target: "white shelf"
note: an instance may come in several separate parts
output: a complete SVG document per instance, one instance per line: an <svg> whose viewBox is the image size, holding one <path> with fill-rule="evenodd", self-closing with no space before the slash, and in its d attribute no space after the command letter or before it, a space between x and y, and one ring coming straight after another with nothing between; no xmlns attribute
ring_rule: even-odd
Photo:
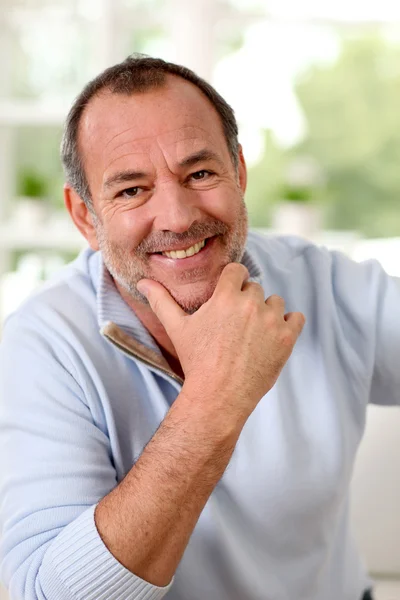
<svg viewBox="0 0 400 600"><path fill-rule="evenodd" d="M32 101L13 100L3 101L0 102L0 125L15 126L41 126L45 125L52 126L61 126L65 120L72 102L71 98L71 102L65 102L61 103Z"/></svg>
<svg viewBox="0 0 400 600"><path fill-rule="evenodd" d="M12 222L0 226L0 251L24 250L33 248L42 249L53 249L78 251L86 246L87 242L79 232L74 228L73 224L66 223L60 226L60 222L54 225L50 222L38 228L30 230L16 227Z"/></svg>
<svg viewBox="0 0 400 600"><path fill-rule="evenodd" d="M395 600L400 598L400 580L381 580L377 579L374 588L374 598L377 600Z"/></svg>

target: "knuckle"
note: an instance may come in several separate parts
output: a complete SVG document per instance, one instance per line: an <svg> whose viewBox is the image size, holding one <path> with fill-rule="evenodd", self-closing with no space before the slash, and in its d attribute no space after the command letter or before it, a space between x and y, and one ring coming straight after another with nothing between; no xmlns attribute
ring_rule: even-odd
<svg viewBox="0 0 400 600"><path fill-rule="evenodd" d="M268 328L272 328L276 327L278 323L278 319L276 313L272 310L268 310L266 314L265 321Z"/></svg>
<svg viewBox="0 0 400 600"><path fill-rule="evenodd" d="M245 302L244 305L244 310L246 314L251 315L252 315L259 311L259 304L254 296L253 297L252 295L247 297Z"/></svg>
<svg viewBox="0 0 400 600"><path fill-rule="evenodd" d="M278 338L280 345L281 345L287 348L291 348L294 344L294 335L291 329L287 327L284 327L279 333Z"/></svg>
<svg viewBox="0 0 400 600"><path fill-rule="evenodd" d="M251 289L253 293L257 293L258 296L261 292L264 298L264 291L262 287L259 283L253 282L249 282L249 288Z"/></svg>
<svg viewBox="0 0 400 600"><path fill-rule="evenodd" d="M268 302L274 306L284 306L285 302L283 298L275 293L268 298Z"/></svg>
<svg viewBox="0 0 400 600"><path fill-rule="evenodd" d="M299 312L293 314L292 328L296 328L301 331L306 323L306 319L304 314Z"/></svg>
<svg viewBox="0 0 400 600"><path fill-rule="evenodd" d="M224 267L224 271L228 273L234 273L239 272L237 273L243 272L247 272L247 271L246 267L242 264L241 263L237 263L231 262L233 263L229 263Z"/></svg>
<svg viewBox="0 0 400 600"><path fill-rule="evenodd" d="M227 273L234 272L235 268L235 264L233 263L228 263L223 269L224 272Z"/></svg>

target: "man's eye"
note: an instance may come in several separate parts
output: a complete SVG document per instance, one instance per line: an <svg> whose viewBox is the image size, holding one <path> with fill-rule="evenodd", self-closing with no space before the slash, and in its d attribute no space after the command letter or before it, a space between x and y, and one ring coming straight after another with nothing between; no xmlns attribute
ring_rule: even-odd
<svg viewBox="0 0 400 600"><path fill-rule="evenodd" d="M137 196L139 192L142 188L138 187L130 187L132 188L128 188L122 191L120 195L124 198L132 198Z"/></svg>
<svg viewBox="0 0 400 600"><path fill-rule="evenodd" d="M193 173L191 176L193 179L198 180L206 179L208 176L212 175L212 172L207 170L200 170L200 171Z"/></svg>

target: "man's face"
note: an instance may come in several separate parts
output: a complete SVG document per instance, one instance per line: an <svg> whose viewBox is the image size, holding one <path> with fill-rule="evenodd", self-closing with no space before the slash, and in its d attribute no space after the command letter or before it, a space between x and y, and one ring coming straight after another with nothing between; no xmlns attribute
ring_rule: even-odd
<svg viewBox="0 0 400 600"><path fill-rule="evenodd" d="M94 207L97 242L106 265L118 285L128 292L132 299L147 303L135 286L141 278L151 278L163 284L185 312L193 312L211 297L224 265L241 260L247 235L247 213L243 198L245 182L245 166L241 158L238 177L231 160L219 116L212 105L195 86L179 78L170 76L163 88L127 97L106 92L93 99L84 113L80 128L79 141ZM178 252L189 249L188 256Z"/></svg>

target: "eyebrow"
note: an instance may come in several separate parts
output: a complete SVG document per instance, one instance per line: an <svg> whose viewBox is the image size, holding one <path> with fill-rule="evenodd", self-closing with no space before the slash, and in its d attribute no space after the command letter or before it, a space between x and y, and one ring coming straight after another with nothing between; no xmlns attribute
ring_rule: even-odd
<svg viewBox="0 0 400 600"><path fill-rule="evenodd" d="M179 163L179 167L184 168L191 167L201 162L212 161L216 161L222 168L224 165L220 157L215 152L205 149L194 153L186 157ZM148 174L142 171L128 170L118 172L107 179L104 184L104 188L109 189L119 184L129 182L146 177Z"/></svg>
<svg viewBox="0 0 400 600"><path fill-rule="evenodd" d="M217 162L221 166L223 166L223 162L220 157L216 153L211 150L204 149L190 155L184 159L179 164L180 167L190 167L195 165L201 162L209 161L213 161Z"/></svg>
<svg viewBox="0 0 400 600"><path fill-rule="evenodd" d="M121 183L130 182L137 179L141 179L145 177L146 173L139 171L129 170L118 172L107 179L104 184L104 188L108 189L113 187Z"/></svg>

